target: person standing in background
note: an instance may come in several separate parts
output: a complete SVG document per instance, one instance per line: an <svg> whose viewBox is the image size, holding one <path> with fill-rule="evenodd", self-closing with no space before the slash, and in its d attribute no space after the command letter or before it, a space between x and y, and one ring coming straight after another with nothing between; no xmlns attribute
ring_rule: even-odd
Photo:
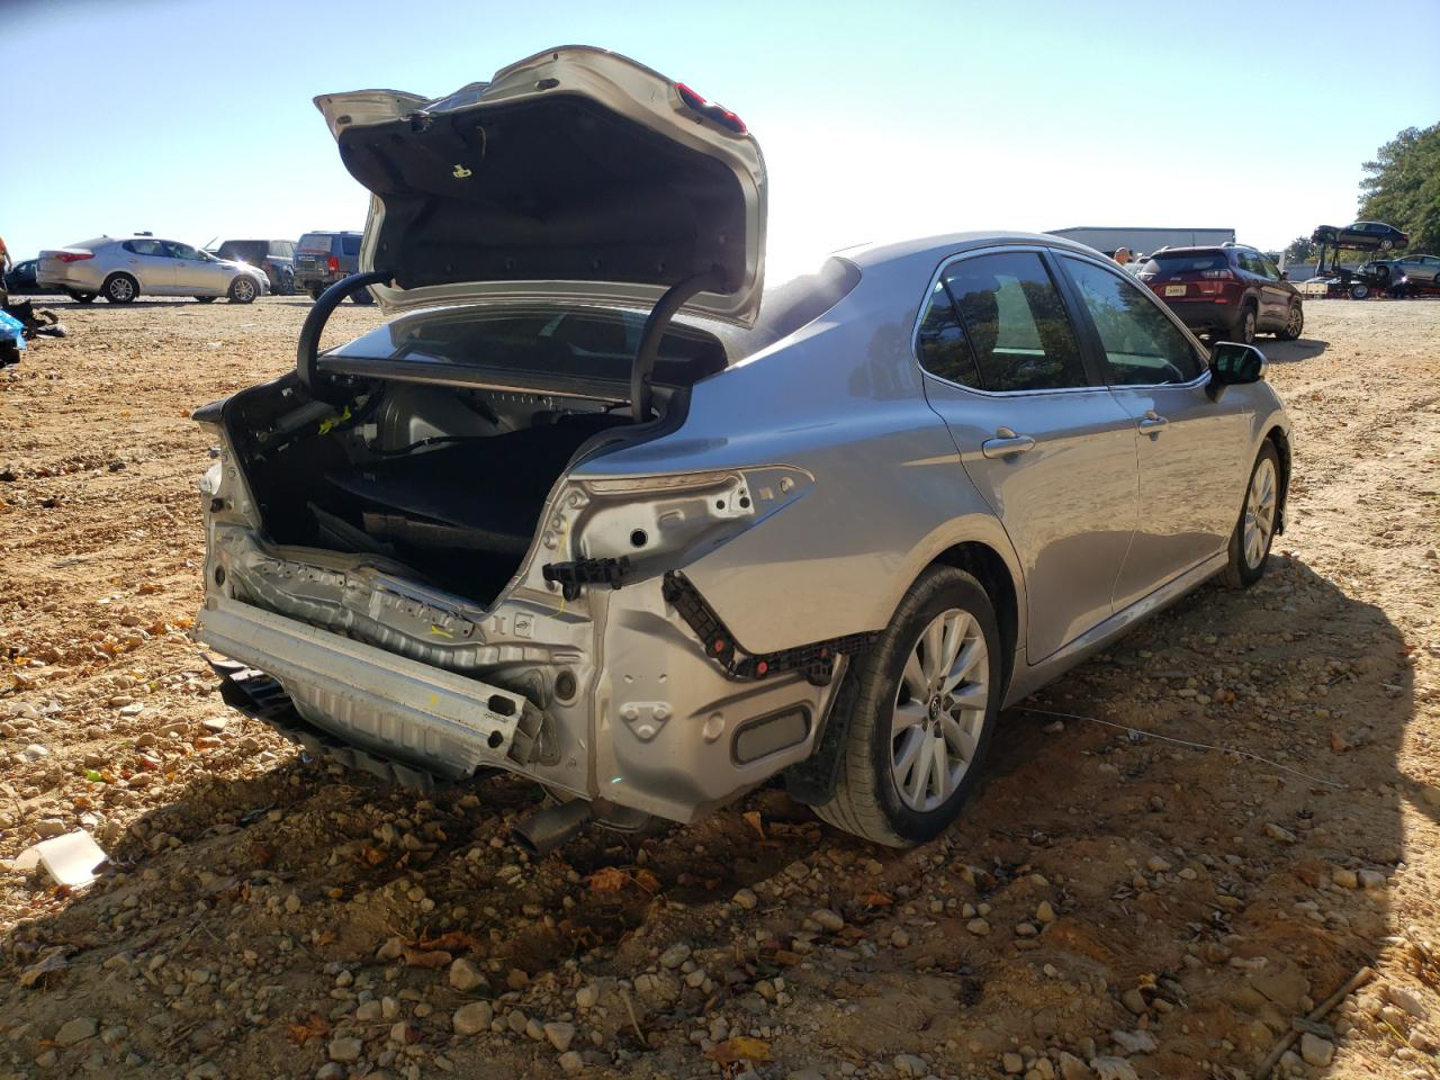
<svg viewBox="0 0 1440 1080"><path fill-rule="evenodd" d="M1131 262L1131 254L1128 248L1124 247L1120 247L1115 252L1113 256L1114 261L1119 265L1123 267Z"/></svg>

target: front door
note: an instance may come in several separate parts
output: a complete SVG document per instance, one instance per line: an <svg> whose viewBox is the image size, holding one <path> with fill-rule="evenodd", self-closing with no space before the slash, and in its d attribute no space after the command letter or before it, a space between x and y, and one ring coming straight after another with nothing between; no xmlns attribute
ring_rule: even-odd
<svg viewBox="0 0 1440 1080"><path fill-rule="evenodd" d="M944 268L927 302L917 341L929 402L949 426L967 475L1001 520L1023 565L1027 611L1026 657L1029 663L1039 662L1111 615L1113 585L1134 532L1137 508L1134 422L1105 387L1088 375L1072 322L1040 250L1014 248L963 256Z"/></svg>
<svg viewBox="0 0 1440 1080"><path fill-rule="evenodd" d="M182 243L166 241L166 246L175 261L177 291L187 295L221 295L224 291L225 273L221 264L193 247Z"/></svg>
<svg viewBox="0 0 1440 1080"><path fill-rule="evenodd" d="M1118 611L1206 559L1224 551L1238 517L1248 467L1249 415L1237 395L1213 403L1207 393L1207 359L1149 292L1098 261L1065 254L1060 261L1089 320L1086 336L1101 360L1115 399L1128 415L1136 433L1139 476L1139 523L1113 593Z"/></svg>

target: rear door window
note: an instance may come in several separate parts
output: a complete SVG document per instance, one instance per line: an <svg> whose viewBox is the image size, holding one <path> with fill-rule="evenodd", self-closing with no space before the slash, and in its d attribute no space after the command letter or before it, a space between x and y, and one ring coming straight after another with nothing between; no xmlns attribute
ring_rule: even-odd
<svg viewBox="0 0 1440 1080"><path fill-rule="evenodd" d="M1152 385L1188 383L1202 374L1202 362L1186 336L1179 330L1146 291L1120 275L1086 261L1065 256L1062 260L1090 317L1105 355L1108 371L1107 381L1112 385Z"/></svg>
<svg viewBox="0 0 1440 1080"><path fill-rule="evenodd" d="M916 343L919 360L926 371L952 382L974 388L983 388L976 363L948 290L942 279L935 283L918 329Z"/></svg>
<svg viewBox="0 0 1440 1080"><path fill-rule="evenodd" d="M342 245L342 253L346 256L359 256L361 245L361 238L357 236L344 236L340 238Z"/></svg>
<svg viewBox="0 0 1440 1080"><path fill-rule="evenodd" d="M940 275L952 299L970 345L983 389L998 392L1037 391L1088 386L1075 333L1058 291L1038 252L1005 252L964 259L948 266Z"/></svg>
<svg viewBox="0 0 1440 1080"><path fill-rule="evenodd" d="M163 248L161 242L153 239L136 239L123 242L121 246L125 250L134 254L158 257L167 257L167 253Z"/></svg>

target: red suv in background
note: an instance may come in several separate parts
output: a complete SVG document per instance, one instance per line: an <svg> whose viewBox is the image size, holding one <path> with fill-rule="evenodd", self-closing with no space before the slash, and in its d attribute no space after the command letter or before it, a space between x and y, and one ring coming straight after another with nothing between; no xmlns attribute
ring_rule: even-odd
<svg viewBox="0 0 1440 1080"><path fill-rule="evenodd" d="M1136 273L1190 328L1213 339L1251 344L1257 332L1273 332L1280 340L1298 339L1304 324L1301 296L1268 258L1254 248L1228 244L1218 247L1165 248L1153 254Z"/></svg>

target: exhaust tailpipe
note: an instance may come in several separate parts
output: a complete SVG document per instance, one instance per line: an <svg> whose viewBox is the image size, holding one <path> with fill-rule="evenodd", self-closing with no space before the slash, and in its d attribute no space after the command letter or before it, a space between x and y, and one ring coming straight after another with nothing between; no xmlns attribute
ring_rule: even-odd
<svg viewBox="0 0 1440 1080"><path fill-rule="evenodd" d="M541 857L572 839L592 821L592 809L590 803L582 799L576 799L569 802L544 808L528 816L513 828L511 837L533 857Z"/></svg>

